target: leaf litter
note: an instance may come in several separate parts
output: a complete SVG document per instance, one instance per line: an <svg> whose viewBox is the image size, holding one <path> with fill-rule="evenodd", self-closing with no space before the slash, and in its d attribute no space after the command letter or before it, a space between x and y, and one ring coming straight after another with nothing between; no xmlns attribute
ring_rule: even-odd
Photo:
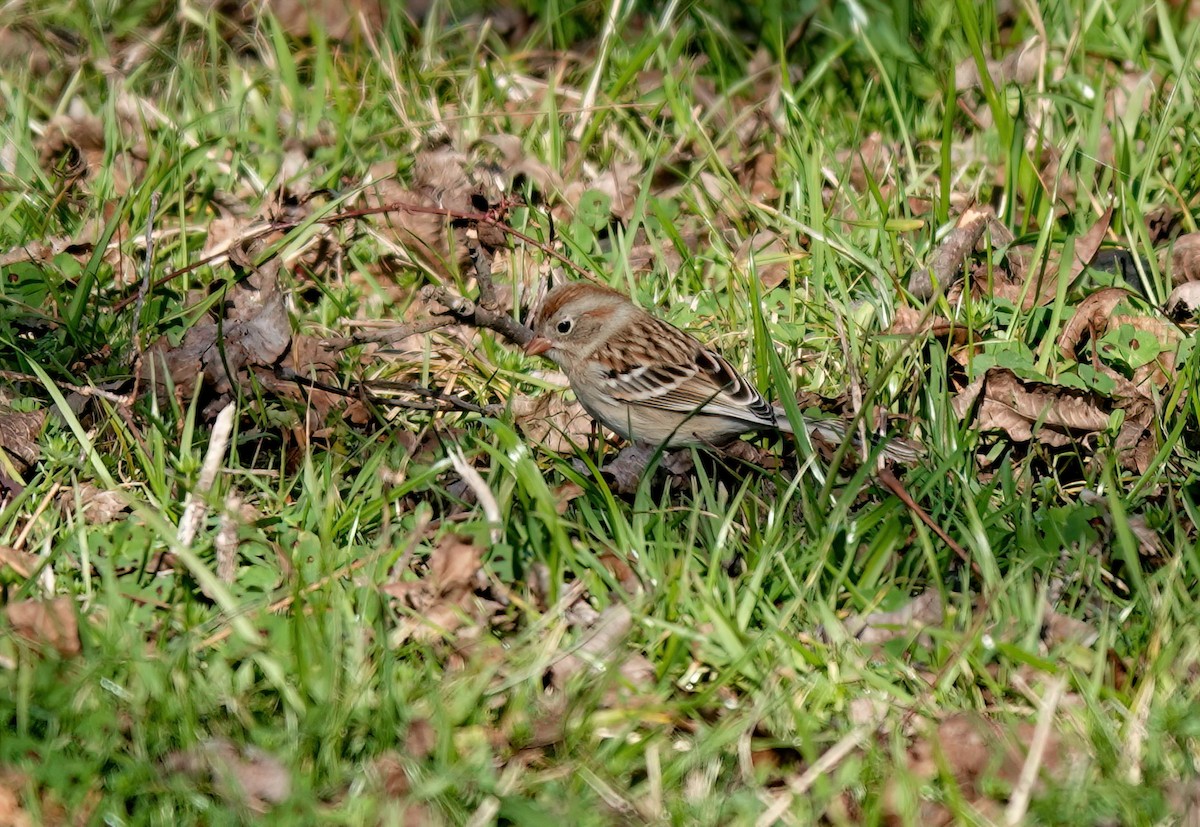
<svg viewBox="0 0 1200 827"><path fill-rule="evenodd" d="M367 359L340 358L321 340L293 332L289 316L290 262L259 260L265 247L239 215L210 224L207 255L229 252L233 278L222 298L176 342L163 336L144 353L138 379L165 394L169 375L181 401L203 383L209 420L228 400L263 389L277 397L313 405L315 416L302 431L322 435L320 423L337 413L363 428L373 421L367 405L316 386L300 389L293 375L337 385L345 371L362 369ZM955 373L955 413L1020 445L1036 441L1056 449L1081 445L1109 429L1117 411L1125 416L1116 440L1125 457L1153 451L1157 396L1173 381L1175 330L1150 314L1106 312L1111 295L1082 298L1057 343L1065 362L1087 363L1112 383L1104 389L1063 384L1062 374L1036 376L1009 366L989 366L975 379ZM361 200L368 209L403 201L435 212L396 211L370 218L370 233L389 244L407 279L414 270L446 287L465 274L470 292L471 233L477 234L501 274L518 256L503 237L488 236L482 224L435 211L474 212L496 210L502 195L488 187L498 170L452 141L417 156L408 186L395 181L395 169L381 168ZM738 261L762 258L759 274L767 291L784 285L807 240L784 241L763 231L731 234L734 217L778 197L774 153L761 149L777 131L781 105L777 78L752 72L756 85L737 97L713 94L705 116L744 139L736 150L723 143L721 164L733 172L737 187L703 168L708 147L683 145L671 161L697 180L704 197L721 208L711 221L681 228L687 247L700 250L716 235L733 240ZM465 638L482 628L501 629L505 595L495 593L485 561L488 553L472 536L450 532L434 543L428 558L381 588L405 613L395 640ZM1063 270L1055 249L1035 264L1030 249L1006 240L992 294L982 292L979 262L969 261L987 230L1002 238L995 217L984 208L965 216L953 246L938 250L925 272L931 287L911 290L915 295L954 286L970 274L977 298L1001 298L1028 312L1055 299L1060 271L1071 289L1107 234L1111 211L1076 240L1076 260ZM628 221L640 187L664 172L620 159L601 169L570 158L562 175L529 161L513 136L494 136L490 143L502 151L501 178L529 180L549 200L557 220L568 223L589 191L606 197L604 223ZM1005 735L992 721L951 718L911 742L909 771L922 778L934 778L944 757L958 786L981 800L992 755L1004 755L999 773L1010 787L1023 759L1002 747ZM579 642L565 645L549 674L554 691L615 668L635 687L649 687L655 672L631 643L630 610L616 606L599 614L580 612L572 628ZM205 781L258 813L287 797L286 771L268 756L250 755L219 739L167 761L176 771ZM60 126L42 150L44 163L62 173L72 188L83 187L95 176L98 147L93 123L83 118L74 144ZM553 436L585 435L579 412L560 400L539 411L544 395L533 401L533 412L516 416L530 438L552 452L573 453L578 441ZM987 349L977 344L981 336L950 318L903 306L891 333L947 338L962 367ZM920 629L943 619L929 591L897 613L878 613L854 620L864 640L886 641L891 631ZM903 159L876 134L853 154L847 185L861 192L877 181L891 187ZM1053 56L1035 38L984 69L994 84L1031 84ZM1156 358L1137 365L1104 361L1112 349L1145 350L1143 332L1162 346ZM428 333L418 333L398 355L395 370L412 372L430 350ZM414 761L429 757L429 723L411 724L406 750ZM478 348L480 333L473 329L442 333L450 349L466 354ZM265 219L299 223L309 214L303 203L289 214L283 192ZM1188 271L1186 236L1179 237L1172 255L1172 279ZM501 312L518 314L531 279L498 303ZM479 363L446 359L442 377L452 383ZM977 64L961 68L959 91L969 93L981 83ZM134 148L119 167L127 171L143 160ZM632 492L638 476L628 472L616 488ZM239 792L225 778L245 774L251 781ZM651 184L651 197L670 197L679 192ZM552 717L549 738L560 739L563 720ZM926 823L943 823L946 814L935 805ZM318 263L333 270L332 257L320 250ZM1048 637L1087 639L1077 631ZM621 554L611 560L632 574ZM269 783L252 781L259 768ZM636 579L614 571L623 583Z"/></svg>

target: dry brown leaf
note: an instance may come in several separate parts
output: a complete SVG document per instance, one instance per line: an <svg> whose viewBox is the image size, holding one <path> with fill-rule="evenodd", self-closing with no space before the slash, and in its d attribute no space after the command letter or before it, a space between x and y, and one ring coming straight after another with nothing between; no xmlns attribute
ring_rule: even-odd
<svg viewBox="0 0 1200 827"><path fill-rule="evenodd" d="M945 771L949 773L963 802L983 814L993 814L989 820L998 822L1003 816L1001 805L1008 792L1017 785L1026 760L1025 752L1033 736L1034 725L1026 722L1006 728L973 712L955 713L941 721L933 730L915 738L908 752L908 771L919 780L930 781ZM1059 732L1051 730L1039 767L1041 779L1060 780L1069 765L1080 757L1079 751L1070 746ZM906 824L902 781L898 778L889 782L884 792L885 823L891 825ZM920 823L924 825L957 823L950 811L940 801L921 801ZM1044 787L1039 780L1036 789Z"/></svg>
<svg viewBox="0 0 1200 827"><path fill-rule="evenodd" d="M924 311L913 308L901 306L896 309L892 324L883 332L887 335L912 336L930 336L941 339L948 339L953 343L958 345L965 344L968 340L970 331L965 327L942 315L933 313L928 314Z"/></svg>
<svg viewBox="0 0 1200 827"><path fill-rule="evenodd" d="M290 797L292 782L290 772L278 759L261 749L251 746L241 748L224 738L214 738L188 750L171 753L164 761L165 768L170 772L186 775L201 783L211 783L216 791L229 801L245 806L260 815Z"/></svg>
<svg viewBox="0 0 1200 827"><path fill-rule="evenodd" d="M1090 340L1094 347L1107 332L1126 326L1151 334L1160 344L1163 349L1156 358L1135 370L1128 381L1119 373L1093 358L1093 363L1118 383L1118 392L1126 396L1140 395L1153 400L1156 392L1165 389L1175 375L1175 351L1182 338L1182 332L1167 320L1158 316L1115 312L1124 301L1136 298L1135 294L1121 288L1105 288L1090 295L1079 304L1058 340L1060 350L1066 359L1077 361L1081 343Z"/></svg>
<svg viewBox="0 0 1200 827"><path fill-rule="evenodd" d="M555 663L550 670L553 684L561 689L570 678L588 669L607 671L611 669L613 661L620 657L618 672L626 680L638 686L645 686L654 680L656 673L653 666L641 654L623 651L623 646L632 628L633 620L630 610L622 604L616 604L604 610L591 626L579 644Z"/></svg>
<svg viewBox="0 0 1200 827"><path fill-rule="evenodd" d="M104 123L94 115L67 115L58 116L49 122L37 143L40 165L48 172L59 175L73 184L95 179L103 171L111 175L115 194L121 196L127 194L132 186L144 177L148 154L144 144L140 143L132 149L113 153L111 160L106 162L107 149Z"/></svg>
<svg viewBox="0 0 1200 827"><path fill-rule="evenodd" d="M1177 322L1195 322L1200 314L1200 281L1190 281L1176 286L1170 295L1166 304L1166 313Z"/></svg>
<svg viewBox="0 0 1200 827"><path fill-rule="evenodd" d="M876 130L865 137L858 147L839 150L834 156L841 168L846 169L845 178L854 191L860 193L868 193L872 182L881 187L888 185L888 173L894 166L895 152L891 146L884 143L882 134Z"/></svg>
<svg viewBox="0 0 1200 827"><path fill-rule="evenodd" d="M940 595L936 590L929 590L915 597L909 602L895 610L848 617L843 623L850 634L865 643L877 645L899 638L907 638L927 627L941 625L945 616Z"/></svg>
<svg viewBox="0 0 1200 827"><path fill-rule="evenodd" d="M468 537L451 534L445 536L435 549L428 562L434 585L442 596L451 597L470 589L482 566L481 551Z"/></svg>
<svg viewBox="0 0 1200 827"><path fill-rule="evenodd" d="M99 525L111 523L117 519L119 515L129 509L129 503L120 491L101 489L93 484L85 482L61 491L58 496L58 505L65 515L76 513L76 507L88 524Z"/></svg>
<svg viewBox="0 0 1200 827"><path fill-rule="evenodd" d="M1117 120L1128 121L1130 111L1141 115L1148 114L1150 107L1154 102L1156 91L1156 83L1154 75L1149 72L1122 72L1112 81L1106 96L1105 111L1105 120L1110 122Z"/></svg>
<svg viewBox="0 0 1200 827"><path fill-rule="evenodd" d="M1112 402L1090 392L1038 382L1024 382L1008 369L993 368L958 393L951 404L956 414L962 420L978 405L976 423L981 430L1004 430L1013 441L1026 442L1034 438L1034 426L1038 441L1056 447L1063 447L1083 435L1104 430L1108 425Z"/></svg>
<svg viewBox="0 0 1200 827"><path fill-rule="evenodd" d="M1180 212L1172 206L1164 205L1145 213L1145 221L1149 243L1156 247L1172 240L1178 235L1183 226L1182 216ZM1162 269L1166 270L1165 263Z"/></svg>
<svg viewBox="0 0 1200 827"><path fill-rule="evenodd" d="M399 806L401 810L389 809L384 823L405 827L433 827L442 823L427 806L420 802L407 800L411 787L404 758L395 752L387 752L375 759L369 767L373 785L378 787L385 797L393 801L393 807Z"/></svg>
<svg viewBox="0 0 1200 827"><path fill-rule="evenodd" d="M0 576L3 576L6 570L10 570L22 579L28 579L40 564L40 557L9 546L0 545Z"/></svg>
<svg viewBox="0 0 1200 827"><path fill-rule="evenodd" d="M593 420L575 399L567 400L562 393L544 393L535 398L522 395L514 396L511 406L515 422L527 439L546 450L562 454L572 454L586 446L594 430Z"/></svg>
<svg viewBox="0 0 1200 827"><path fill-rule="evenodd" d="M164 336L148 348L140 366L141 378L165 390L169 376L177 394L186 399L192 394L196 382L203 378L217 395L205 408L205 416L211 417L224 407L238 388L244 388L252 397L251 372L259 369L271 372L291 343L291 327L278 278L281 262L277 259L270 259L231 287L224 308L225 320L220 323L210 317L198 322L188 329L179 345L174 347ZM234 249L230 254L232 263L248 266L261 240L250 250Z"/></svg>
<svg viewBox="0 0 1200 827"><path fill-rule="evenodd" d="M0 767L0 827L33 827L34 823L30 815L22 806L21 788L25 786L28 780L24 774L16 770Z"/></svg>
<svg viewBox="0 0 1200 827"><path fill-rule="evenodd" d="M1044 63L1046 55L1045 45L1040 37L1034 36L1022 43L1011 53L1001 61L987 60L986 69L994 87L998 89L1009 82L1024 86L1036 79L1040 66ZM976 60L972 57L961 62L955 69L955 89L960 92L981 87L981 79Z"/></svg>
<svg viewBox="0 0 1200 827"><path fill-rule="evenodd" d="M795 257L788 249L783 239L773 232L760 231L742 243L735 254L735 262L748 269L752 259L755 265L755 270L765 289L770 290L779 286L790 276L791 264Z"/></svg>
<svg viewBox="0 0 1200 827"><path fill-rule="evenodd" d="M781 194L774 182L777 178L776 166L777 162L775 152L763 151L755 154L740 166L735 172L739 184L753 202L768 203L776 201Z"/></svg>
<svg viewBox="0 0 1200 827"><path fill-rule="evenodd" d="M625 592L632 595L642 590L641 580L631 566L622 557L610 552L599 555L598 562L613 575Z"/></svg>
<svg viewBox="0 0 1200 827"><path fill-rule="evenodd" d="M627 225L632 218L641 184L640 177L642 166L636 163L615 162L610 168L600 171L592 180L568 183L564 189L563 204L555 209L556 216L562 220L569 220L581 198L587 191L597 191L609 197L611 214Z"/></svg>
<svg viewBox="0 0 1200 827"><path fill-rule="evenodd" d="M630 444L622 448L615 459L607 463L600 469L613 492L622 495L634 495L659 451L657 447L638 444ZM677 480L688 476L693 469L692 453L686 449L665 452L658 467L670 477ZM728 452L731 446L726 446L721 450Z"/></svg>
<svg viewBox="0 0 1200 827"><path fill-rule="evenodd" d="M1007 282L997 281L993 286L994 295L1020 305L1026 311L1054 300L1057 292L1060 266L1057 256L1050 256L1044 268L1037 268L1036 273L1024 262L1018 267L1013 267L1013 279ZM1076 240L1074 247L1074 258L1066 278L1068 286L1075 281L1096 256L1110 226L1114 209L1111 205L1105 212L1085 233ZM1029 277L1034 277L1038 280L1033 285L1025 286ZM1010 248L1010 256L1015 256L1018 251ZM1022 261L1017 257L1013 261Z"/></svg>
<svg viewBox="0 0 1200 827"><path fill-rule="evenodd" d="M8 412L0 413L0 447L18 461L18 470L23 471L40 457L40 447L37 442L37 438L40 433L46 417L45 409L29 412Z"/></svg>
<svg viewBox="0 0 1200 827"><path fill-rule="evenodd" d="M1200 280L1200 232L1185 233L1177 237L1164 253L1161 267L1176 285Z"/></svg>
<svg viewBox="0 0 1200 827"><path fill-rule="evenodd" d="M569 507L571 502L583 494L584 490L581 486L572 481L568 480L553 489L552 494L555 504L556 511L560 516L566 513Z"/></svg>
<svg viewBox="0 0 1200 827"><path fill-rule="evenodd" d="M1086 622L1058 612L1047 606L1043 621L1042 640L1051 648L1065 644L1077 644L1086 647L1092 646L1097 640L1099 636L1099 632Z"/></svg>
<svg viewBox="0 0 1200 827"><path fill-rule="evenodd" d="M73 657L82 653L74 604L71 598L63 596L46 601L40 600L27 600L11 603L6 608L7 619L16 633L38 644L52 647L64 657Z"/></svg>
<svg viewBox="0 0 1200 827"><path fill-rule="evenodd" d="M515 181L521 177L532 181L538 191L551 198L557 198L563 191L565 186L561 175L552 167L528 155L519 136L505 133L483 136L480 140L496 147L501 153L501 165L508 179Z"/></svg>
<svg viewBox="0 0 1200 827"><path fill-rule="evenodd" d="M379 0L267 0L261 3L247 4L231 2L227 0L200 0L198 5L212 14L216 12L243 28L249 27L257 29L264 13L268 11L291 38L309 39L315 29L331 40L344 41L357 37L362 31L379 32L387 19L386 10L391 7ZM430 5L429 0L413 0L402 7L414 20L421 20Z"/></svg>
<svg viewBox="0 0 1200 827"><path fill-rule="evenodd" d="M1073 361L1077 359L1077 347L1083 340L1084 334L1094 330L1093 339L1098 339L1108 328L1108 323L1116 306L1134 294L1120 288L1105 288L1092 293L1076 306L1074 314L1061 333L1058 340L1059 348L1065 358Z"/></svg>
<svg viewBox="0 0 1200 827"><path fill-rule="evenodd" d="M53 258L64 253L73 256L81 264L86 264L88 258L94 250L95 236L99 225L94 222L86 225L82 232L74 237L59 236L29 241L14 247L0 255L0 267L6 267L19 263L30 262L42 264L50 264Z"/></svg>
<svg viewBox="0 0 1200 827"><path fill-rule="evenodd" d="M470 619L480 620L481 604L473 599L476 589L487 584L482 568L482 551L468 537L450 533L441 538L428 558L426 576L418 580L399 581L382 585L381 591L401 601L412 610L417 619L412 625L401 630L401 638L412 632L423 640L432 640L445 633L453 632Z"/></svg>

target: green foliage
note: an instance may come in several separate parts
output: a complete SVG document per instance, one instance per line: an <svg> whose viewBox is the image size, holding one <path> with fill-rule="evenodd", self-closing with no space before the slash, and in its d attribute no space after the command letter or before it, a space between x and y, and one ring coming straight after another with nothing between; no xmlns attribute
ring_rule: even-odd
<svg viewBox="0 0 1200 827"><path fill-rule="evenodd" d="M1088 272L1041 307L970 292L933 308L969 330L971 361L959 371L944 337L887 335L908 271L927 262L961 198L992 204L1040 263L1086 230L1097 205L1117 204L1112 233L1149 262L1143 292L1161 298L1168 290L1144 222L1158 204L1191 204L1200 157L1193 140L1197 24L1170 3L1051 4L997 17L993 4L788 3L675 5L526 3L529 27L510 30L475 7L438 4L421 20L395 14L366 38L341 44L320 26L150 3L57 3L17 5L10 17L51 59L44 74L4 57L0 72L0 350L6 410L49 412L32 466L0 468L16 485L0 512L0 541L37 559L32 577L0 564L0 603L67 595L79 621L83 654L69 658L0 627L0 788L14 788L35 824L63 811L94 823L402 823L408 806L433 823L754 823L780 800L794 822L903 823L895 802L938 802L963 824L982 820L952 765L922 777L911 767L912 723L985 710L1006 729L1034 720L1049 681L1065 678L1069 695L1054 717L1064 756L1085 755L1079 769L1037 786L1026 820L1046 824L1171 823L1194 783L1198 668L1196 360L1190 337L1175 352L1179 378L1162 403L1161 447L1143 476L1124 471L1104 452L1020 450L962 424L949 406L956 387L992 368L1113 398L1118 384L1174 349L1135 320L1155 312L1138 300L1072 363L1054 345L1083 293L1113 280ZM206 391L104 395L128 382L139 352L162 337L173 348L230 295L230 266L201 260L217 220L302 184L329 199L270 240L284 261L293 328L323 339L425 313L417 289L434 278L374 225L336 226L337 268L312 277L304 255L370 176L411 181L419 151L449 134L460 150L503 133L576 190L565 221L552 212L564 194L527 180L512 224L723 351L798 421L818 413L794 392L844 396L921 434L929 452L903 484L978 568L966 565L878 481L870 462L845 473L807 448L770 446L777 470L697 453L695 470L666 484L649 475L630 496L597 470L612 454L601 444L556 458L524 435L508 404L551 387L529 361L488 334L466 347L447 335L361 363L358 344L338 352L337 373L453 388L487 415L363 406L365 425L336 407L320 422L312 395L272 395L251 379L236 401L240 418L211 491L197 486L211 437ZM426 586L441 542L454 535L483 552L470 592L492 611L485 626L430 629L431 604L388 596ZM293 780L292 793L263 817L213 776L176 768L216 739L269 752ZM105 147L85 180L72 182L71 157L43 165L40 140L54 117L77 110L91 114ZM872 648L844 631L846 618L903 608L917 592L943 600L943 620ZM585 647L587 618L618 606L631 614L614 663L557 681L555 667ZM1056 56L1043 85L992 83L987 64L1042 31ZM494 524L452 470L452 449L478 470L501 515ZM159 195L152 290L134 319L152 195ZM758 232L782 243L787 275L773 288L759 280ZM1119 113L1105 110L1120 67L1154 74ZM124 512L109 522L88 519L89 485L119 496ZM1057 642L1045 633L1053 614L1085 621L1094 640ZM190 494L207 506L194 542L184 549L177 536ZM236 577L218 578L223 530L236 538ZM978 93L955 89L956 67L980 69ZM860 735L858 744L812 779L805 773ZM1013 783L989 777L979 785L1004 800ZM524 296L519 266L500 285ZM770 155L766 180L756 180L754 158ZM886 158L865 159L874 132Z"/></svg>

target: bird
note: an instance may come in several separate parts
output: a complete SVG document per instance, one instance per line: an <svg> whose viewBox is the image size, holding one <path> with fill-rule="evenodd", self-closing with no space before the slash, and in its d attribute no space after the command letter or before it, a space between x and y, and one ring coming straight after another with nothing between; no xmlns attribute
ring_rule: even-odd
<svg viewBox="0 0 1200 827"><path fill-rule="evenodd" d="M534 334L523 350L528 356L546 356L563 370L580 404L593 419L632 443L671 449L693 446L722 447L743 434L758 432L794 432L783 410L767 401L725 358L689 334L637 306L626 295L600 284L577 281L557 285L548 292L534 321ZM809 434L835 446L846 438L847 428L843 420L811 420L804 423ZM905 440L892 439L883 448L884 457L901 462L913 462L920 456L918 448Z"/></svg>

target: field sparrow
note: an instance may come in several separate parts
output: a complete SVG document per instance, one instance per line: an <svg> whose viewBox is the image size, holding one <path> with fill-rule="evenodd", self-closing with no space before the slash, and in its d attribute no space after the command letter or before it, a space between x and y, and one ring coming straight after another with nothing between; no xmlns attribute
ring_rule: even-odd
<svg viewBox="0 0 1200 827"><path fill-rule="evenodd" d="M703 346L692 336L638 308L627 297L611 289L586 282L572 282L554 287L546 296L534 326L535 336L524 349L527 355L544 354L563 369L580 403L594 419L631 442L673 448L691 445L720 446L745 433L757 431L793 432L782 410L772 405L719 354ZM805 423L809 433L835 445L846 437L845 422L821 420ZM914 447L893 439L883 451L888 458L910 462L919 456Z"/></svg>

